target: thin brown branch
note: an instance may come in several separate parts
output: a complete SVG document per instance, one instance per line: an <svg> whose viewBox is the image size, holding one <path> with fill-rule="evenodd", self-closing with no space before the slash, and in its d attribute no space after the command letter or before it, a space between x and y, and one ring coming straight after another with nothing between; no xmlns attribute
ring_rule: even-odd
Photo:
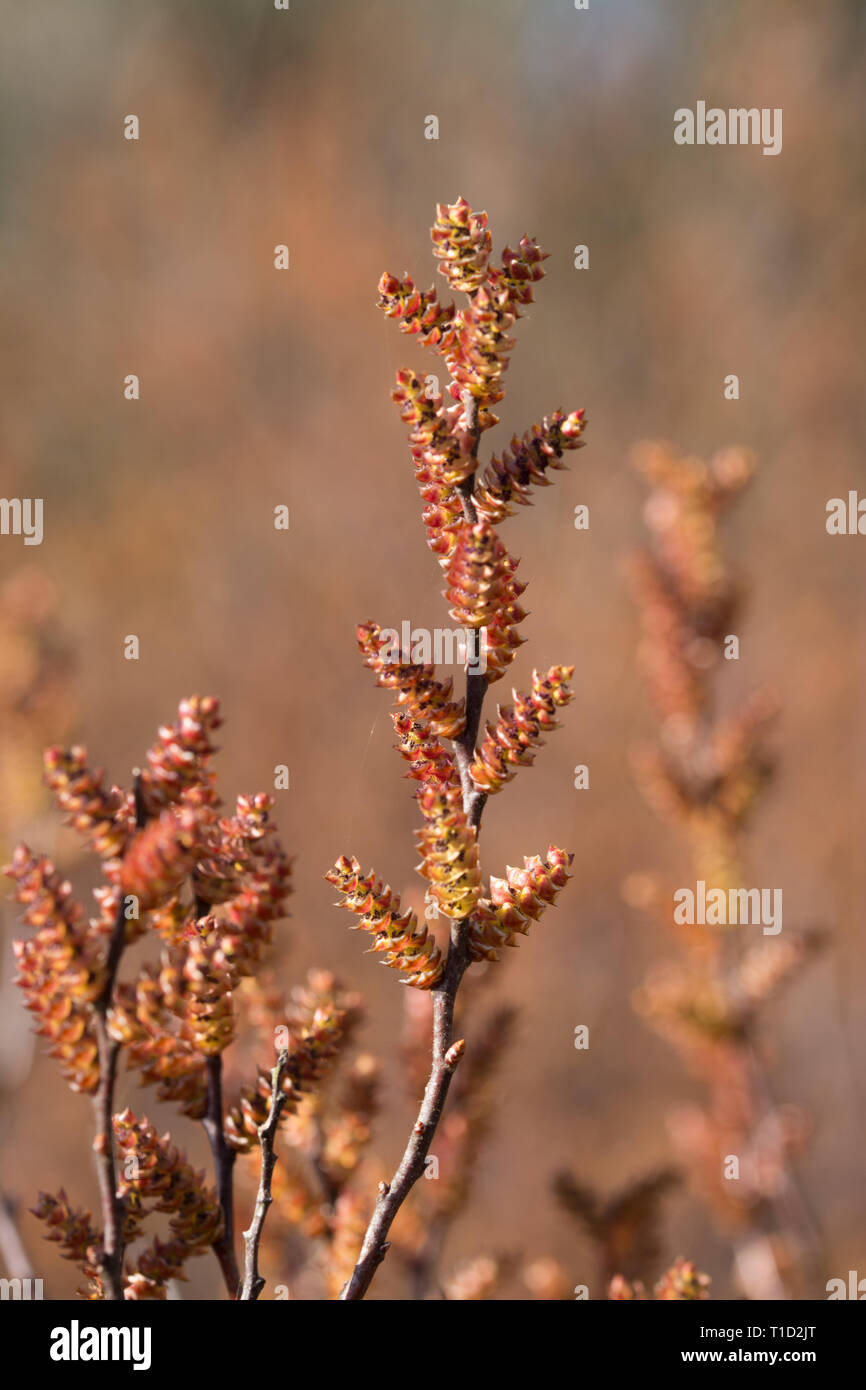
<svg viewBox="0 0 866 1390"><path fill-rule="evenodd" d="M237 1299L240 1283L240 1275L234 1248L233 1175L236 1153L226 1142L223 1119L222 1080L222 1055L216 1054L207 1058L207 1108L202 1122L211 1147L218 1193L223 1215L223 1233L212 1246L219 1262L230 1299Z"/></svg>
<svg viewBox="0 0 866 1390"><path fill-rule="evenodd" d="M99 1084L93 1099L96 1130L93 1144L99 1185L103 1227L103 1251L100 1273L107 1301L123 1300L123 1231L124 1203L117 1195L117 1185L113 1129L114 1091L120 1046L108 1033L107 1018L126 935L125 901L122 893L119 901L106 964L106 980L101 995L94 1005L94 1020L97 1037L99 1066Z"/></svg>
<svg viewBox="0 0 866 1390"><path fill-rule="evenodd" d="M342 1301L356 1301L364 1297L389 1247L388 1232L402 1204L414 1184L423 1174L428 1153L441 1116L452 1077L464 1050L463 1040L452 1042L454 1002L460 981L468 963L464 946L456 948L452 939L442 984L434 993L433 1064L421 1106L402 1159L390 1184L380 1184L376 1206L367 1230L358 1261L351 1277L341 1294Z"/></svg>
<svg viewBox="0 0 866 1390"><path fill-rule="evenodd" d="M282 1090L282 1082L289 1060L288 1050L283 1050L271 1072L271 1098L268 1118L258 1129L261 1154L260 1181L252 1220L249 1229L244 1232L245 1262L243 1283L239 1296L240 1301L254 1301L258 1299L265 1282L258 1269L258 1252L268 1209L272 1203L271 1186L273 1172L277 1161L274 1144L281 1114L289 1096Z"/></svg>

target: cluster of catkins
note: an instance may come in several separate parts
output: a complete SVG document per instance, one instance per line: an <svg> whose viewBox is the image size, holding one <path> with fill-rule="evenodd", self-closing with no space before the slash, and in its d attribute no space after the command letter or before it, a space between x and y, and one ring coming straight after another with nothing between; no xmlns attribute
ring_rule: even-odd
<svg viewBox="0 0 866 1390"><path fill-rule="evenodd" d="M196 697L182 701L176 722L162 729L130 791L106 785L101 772L91 771L83 747L47 749L44 776L69 823L101 861L102 881L94 890L97 911L89 917L51 861L19 844L7 869L33 935L15 944L20 984L36 1025L73 1090L93 1094L107 1081L101 1069L99 1031L104 1026L109 1048L121 1051L139 1086L154 1086L158 1100L174 1102L192 1119L206 1116L209 1067L220 1063L255 995L255 974L291 891L291 865L270 824L271 798L263 794L239 797L232 815L222 815L212 765L214 733L221 723L218 700ZM170 1239L136 1251L124 1269L125 1298L165 1298L167 1280L183 1277L184 1261L211 1248L224 1233L220 1200L169 1139L128 1109L113 1116L113 1146L124 1178L116 1180L125 1248L137 1241L149 1211L170 1212ZM289 1001L270 999L269 1024L282 1027L289 1058L282 1080L288 1118L335 1059L358 1001L345 1001L331 976L318 975ZM101 1232L61 1194L41 1196L35 1211L62 1249L89 1276L88 1296L101 1297ZM257 1144L257 1130L269 1114L270 1073L259 1066L247 1082L240 1080L224 1121L223 1139L231 1150L245 1151ZM160 944L159 959L141 964L129 980L116 970L124 948L147 935Z"/></svg>
<svg viewBox="0 0 866 1390"><path fill-rule="evenodd" d="M549 485L548 472L562 467L563 452L583 445L584 411L556 412L531 428L481 470L476 459L479 437L498 422L492 408L504 397L503 379L514 343L510 333L543 273L544 252L527 236L495 262L486 213L475 213L462 198L452 205L439 205L432 232L433 250L451 290L467 296L463 306L442 303L435 288L419 290L410 276L383 275L379 287L381 308L407 333L442 357L450 376L444 397L431 389L413 369L399 370L393 397L406 423L429 545L446 575L445 595L453 618L476 643L483 631L483 681L487 686L502 678L523 641L517 629L527 615L520 602L526 586L515 577L519 562L509 554L494 527L530 500L532 487ZM467 921L471 960L497 960L499 948L513 945L565 885L571 855L555 847L492 881L488 897L483 894L477 847L477 824L467 812L467 792L448 742L458 742L466 731L466 701L455 699L452 682L438 680L434 665L413 661L411 652L386 652L382 627L372 620L357 627L357 637L364 663L396 698L393 719L399 752L408 763L423 824L417 833L421 861L419 868L435 908L453 921ZM354 858L341 857L327 876L388 966L404 971L404 981L424 990L437 987L443 977L443 957L426 924L401 906L398 896ZM501 708L472 759L470 791L485 797L500 790L521 765L530 765L545 733L557 726L557 712L572 698L568 682L574 668L560 666L534 675L530 694L514 694L514 705Z"/></svg>

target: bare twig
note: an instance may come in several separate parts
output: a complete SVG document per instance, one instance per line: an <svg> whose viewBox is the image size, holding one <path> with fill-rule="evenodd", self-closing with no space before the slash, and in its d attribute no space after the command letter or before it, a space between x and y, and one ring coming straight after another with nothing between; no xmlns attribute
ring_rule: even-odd
<svg viewBox="0 0 866 1390"><path fill-rule="evenodd" d="M282 1088L282 1081L289 1062L288 1050L283 1050L271 1072L271 1102L267 1120L258 1129L261 1154L260 1181L251 1225L244 1233L245 1257L244 1280L239 1296L241 1301L254 1301L258 1299L265 1282L258 1269L258 1253L267 1212L273 1200L271 1193L272 1176L277 1159L274 1142L281 1114L289 1096Z"/></svg>

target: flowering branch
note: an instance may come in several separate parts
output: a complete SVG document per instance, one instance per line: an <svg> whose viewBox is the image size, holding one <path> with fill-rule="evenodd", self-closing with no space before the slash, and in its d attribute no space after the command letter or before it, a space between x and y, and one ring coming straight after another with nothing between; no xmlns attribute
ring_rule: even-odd
<svg viewBox="0 0 866 1390"><path fill-rule="evenodd" d="M507 748L480 760L476 748L487 687L502 676L522 641L516 627L526 616L518 601L525 586L515 579L516 566L492 526L513 512L512 501L526 505L531 484L546 484L545 468L558 466L563 449L582 445L583 411L534 428L502 461L493 460L478 488L478 451L481 434L498 422L491 408L505 396L502 381L514 343L509 332L542 275L543 252L526 236L516 253L505 247L500 265L494 265L486 213L474 213L462 197L453 205L439 205L432 233L434 252L451 289L468 295L468 307L442 306L435 291L417 291L413 280L385 274L380 281L380 304L387 316L443 357L452 376L446 392L456 404L449 407L409 369L399 371L394 398L410 428L410 448L423 501L428 544L447 573L451 615L468 634L465 700L454 705L450 685L437 682L434 668L418 664L401 652L397 660L386 659L378 642L382 630L372 621L357 629L365 664L376 672L379 684L397 691L399 751L409 761L425 826L417 834L422 856L419 872L428 882L435 907L450 919L449 946L442 968L422 924L410 934L390 891L344 856L327 875L377 938L373 950L386 950L385 963L406 970L406 982L433 994L432 1062L421 1105L402 1158L390 1183L382 1183L357 1263L340 1296L345 1302L363 1298L389 1247L389 1229L425 1163L465 1041L455 1039L454 1013L460 983L472 961L496 957L489 939L474 949L472 943L502 910L509 931L541 911L566 881L569 856L553 849L547 863L527 859L522 879L507 882L515 901L484 908L476 841L488 794L512 775L505 762L530 762L543 725L553 724L553 707L569 697L551 699L548 686L513 717ZM554 668L558 692L571 668ZM438 740L451 739L450 754Z"/></svg>
<svg viewBox="0 0 866 1390"><path fill-rule="evenodd" d="M291 866L269 823L272 801L266 794L240 795L233 815L220 816L210 737L220 723L218 700L194 697L181 703L176 724L163 726L131 791L104 787L101 772L90 772L83 747L47 749L45 778L70 822L101 859L104 881L94 892L100 911L90 921L53 865L19 844L8 870L35 936L15 943L20 985L38 1025L73 1088L91 1095L96 1117L96 1153L103 1231L60 1195L43 1194L34 1213L89 1279L85 1297L111 1299L165 1299L168 1282L184 1278L183 1267L189 1256L215 1251L230 1298L236 1298L240 1281L233 1246L233 1175L236 1153L248 1147L247 1127L261 1124L259 1085L241 1091L240 1106L224 1117L222 1053L236 1037L235 994L254 973L290 891ZM203 1123L211 1145L217 1186L211 1190L170 1141L127 1112L113 1113L120 1052L146 1085L155 1083L159 1100L179 1103L184 1113ZM299 1093L316 1081L341 1034L341 1010L323 999L292 1044L290 1085L281 1107L297 1107ZM139 1255L135 1269L124 1269L124 1253L141 1233L147 1197L173 1216L169 1242L156 1240ZM148 934L161 945L159 964L144 963L133 982L117 979L124 947ZM115 1156L119 1147L125 1160L120 1181Z"/></svg>

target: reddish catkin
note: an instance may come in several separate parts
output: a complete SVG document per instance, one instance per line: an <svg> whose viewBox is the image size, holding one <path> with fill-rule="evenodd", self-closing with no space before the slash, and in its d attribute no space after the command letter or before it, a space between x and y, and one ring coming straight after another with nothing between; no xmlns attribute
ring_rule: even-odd
<svg viewBox="0 0 866 1390"><path fill-rule="evenodd" d="M557 896L571 876L567 871L574 855L551 845L543 862L539 856L525 858L523 870L507 866L505 879L491 878L491 897L479 902L470 926L468 941L471 958L475 961L497 961L501 948L516 947L515 934L527 935L531 921L539 920L546 906L555 904Z"/></svg>
<svg viewBox="0 0 866 1390"><path fill-rule="evenodd" d="M498 418L490 408L502 400L505 394L502 378L509 364L510 354L515 344L510 332L516 317L514 307L507 289L493 290L483 285L475 293L469 306L460 312L461 324L455 348L449 352L446 361L453 378L449 391L456 400L467 390L477 403L479 410L479 429L484 430L498 423Z"/></svg>
<svg viewBox="0 0 866 1390"><path fill-rule="evenodd" d="M226 902L240 890L245 873L254 868L258 857L264 855L267 850L273 799L269 794L238 796L235 815L229 818L215 819L203 826L201 853L195 867L194 884L196 900L212 905Z"/></svg>
<svg viewBox="0 0 866 1390"><path fill-rule="evenodd" d="M534 238L523 236L516 252L505 246L500 267L489 267L488 282L495 287L507 290L513 306L526 305L533 302L532 285L545 277L541 262L548 258L548 253L543 252Z"/></svg>
<svg viewBox="0 0 866 1390"><path fill-rule="evenodd" d="M233 976L220 961L220 948L218 940L207 941L203 936L194 936L188 941L183 968L183 975L187 988L184 1004L185 1018L196 1049L208 1056L218 1055L230 1044L234 1036L234 1017L232 1003Z"/></svg>
<svg viewBox="0 0 866 1390"><path fill-rule="evenodd" d="M475 486L474 499L478 514L496 525L516 511L516 507L531 505L530 488L551 485L546 472L565 468L562 453L584 446L582 435L586 426L585 411L579 410L566 415L558 411L527 431L522 438L514 436L509 450L504 451L501 457L494 456Z"/></svg>
<svg viewBox="0 0 866 1390"><path fill-rule="evenodd" d="M507 586L515 566L496 533L488 523L480 522L473 525L464 525L459 532L448 572L449 587L445 590L445 597L452 604L450 615L464 627L475 629L487 626L501 609Z"/></svg>
<svg viewBox="0 0 866 1390"><path fill-rule="evenodd" d="M197 787L205 799L215 800L214 775L208 764L215 750L210 737L222 723L219 700L214 697L193 696L180 702L176 723L159 728L157 741L147 754L147 766L140 775L140 793L142 804L148 816L156 816L167 807L180 801L186 791Z"/></svg>
<svg viewBox="0 0 866 1390"><path fill-rule="evenodd" d="M225 905L225 916L221 920L221 952L235 979L250 974L259 963L263 949L272 942L274 923L286 916L286 898L291 892L291 862L278 846L249 876L242 891Z"/></svg>
<svg viewBox="0 0 866 1390"><path fill-rule="evenodd" d="M173 895L191 871L198 853L200 818L196 812L187 807L165 811L135 836L124 858L121 874L121 884L124 894L138 898L140 911L150 910L162 900Z"/></svg>
<svg viewBox="0 0 866 1390"><path fill-rule="evenodd" d="M108 1019L110 1037L125 1046L129 1068L139 1070L139 1083L145 1086L154 1085L158 1100L177 1104L184 1115L200 1120L205 1113L206 1099L205 1056L197 1048L192 1038L180 1034L177 1008L172 1001L177 996L168 992L166 977L169 968L166 964L158 974L149 966L143 967L134 987L124 984L118 985ZM176 975L180 975L180 967L176 964L171 967Z"/></svg>
<svg viewBox="0 0 866 1390"><path fill-rule="evenodd" d="M339 904L360 918L353 929L366 931L373 936L371 951L384 954L383 964L404 972L405 982L421 989L431 989L441 977L443 965L440 951L424 923L420 923L413 910L401 911L400 898L372 874L364 874L359 861L342 856L325 877L343 896Z"/></svg>
<svg viewBox="0 0 866 1390"><path fill-rule="evenodd" d="M410 368L398 371L393 399L399 406L402 419L411 426L409 441L415 463L430 465L437 480L449 487L454 487L465 481L473 471L472 455L462 448L460 438L455 432L454 425L460 414L459 407L444 408L441 397L427 389L421 379Z"/></svg>
<svg viewBox="0 0 866 1390"><path fill-rule="evenodd" d="M91 772L87 765L87 751L79 744L68 750L53 746L44 751L44 778L60 809L66 813L70 825L89 840L94 850L102 859L111 860L122 856L134 830L135 818L132 800L115 787L105 790L102 771Z"/></svg>
<svg viewBox="0 0 866 1390"><path fill-rule="evenodd" d="M49 1040L49 1054L59 1060L64 1077L74 1091L94 1092L99 1081L98 1048L91 1007L103 990L105 978L105 950L103 938L87 931L82 907L73 900L69 883L62 879L49 859L34 856L25 845L18 845L6 873L16 881L15 899L26 907L24 920L39 929L33 938L12 943L18 969L17 983L26 996L26 1007L34 1016L37 1033Z"/></svg>
<svg viewBox="0 0 866 1390"><path fill-rule="evenodd" d="M456 489L443 483L436 470L427 463L415 460L416 478L422 499L425 505L421 515L426 529L428 545L442 566L446 567L456 545L456 538L463 521L463 511L460 497Z"/></svg>
<svg viewBox="0 0 866 1390"><path fill-rule="evenodd" d="M415 780L455 786L459 779L453 757L427 722L395 710L391 715L398 742L394 745L411 766L407 776Z"/></svg>
<svg viewBox="0 0 866 1390"><path fill-rule="evenodd" d="M427 532L428 544L442 564L446 563L456 544L456 534L463 521L462 502L455 486L467 478L467 467L471 472L471 458L465 447L465 440L455 433L455 424L461 413L457 405L446 411L439 396L429 392L416 374L409 369L399 371L393 398L400 407L403 418L411 424L410 447L417 482L424 505L422 516Z"/></svg>
<svg viewBox="0 0 866 1390"><path fill-rule="evenodd" d="M383 653L389 651L383 637L383 629L376 623L371 621L357 626L357 639L366 666L376 673L378 686L397 690L397 705L404 705L413 716L427 721L438 736L455 740L465 728L465 712L464 701L454 702L451 698L454 684L450 679L442 683L436 679L434 665L416 663L402 659L390 660Z"/></svg>
<svg viewBox="0 0 866 1390"><path fill-rule="evenodd" d="M60 1252L63 1258L75 1262L90 1279L97 1279L100 1260L101 1234L92 1226L90 1211L72 1208L65 1191L62 1187L56 1196L41 1191L36 1205L31 1210L32 1214L46 1225L45 1239L60 1246Z"/></svg>
<svg viewBox="0 0 866 1390"><path fill-rule="evenodd" d="M574 667L553 667L543 676L534 671L531 695L519 695L513 691L515 706L500 708L497 725L488 724L485 739L471 766L471 774L476 785L489 794L499 791L505 783L513 778L519 766L531 764L546 732L558 727L556 712L573 698L568 682L573 674Z"/></svg>
<svg viewBox="0 0 866 1390"><path fill-rule="evenodd" d="M114 1132L120 1160L119 1197L124 1198L128 1194L154 1204L155 1210L172 1214L169 1225L175 1239L182 1244L188 1256L205 1253L222 1232L222 1215L215 1192L204 1185L204 1175L194 1170L167 1136L160 1138L144 1116L140 1121L128 1108L113 1118Z"/></svg>
<svg viewBox="0 0 866 1390"><path fill-rule="evenodd" d="M417 289L411 277L407 273L402 281L386 272L382 276L378 286L380 297L378 303L387 317L397 318L402 332L418 336L421 345L442 352L453 344L456 334L454 305L443 306L434 287L427 291Z"/></svg>
<svg viewBox="0 0 866 1390"><path fill-rule="evenodd" d="M445 275L454 290L472 294L484 283L492 244L486 212L474 213L462 195L454 205L438 204L435 224L431 231L434 254L440 261L440 272Z"/></svg>
<svg viewBox="0 0 866 1390"><path fill-rule="evenodd" d="M462 287L452 279L453 288L463 287L470 296L470 304L456 314L457 333L455 345L445 352L446 361L453 378L448 390L456 400L467 389L479 406L478 429L482 432L498 422L489 408L504 397L501 381L514 345L509 332L519 315L519 306L532 302L532 284L544 276L540 262L547 257L532 239L523 237L518 252L505 248L501 267L490 267L484 257L485 275L480 265ZM458 222L473 215L462 198L453 208L441 209L439 235L443 245L449 245L447 226L456 213ZM452 255L456 261L462 252L459 243L452 246ZM438 236L434 228L434 244Z"/></svg>
<svg viewBox="0 0 866 1390"><path fill-rule="evenodd" d="M509 575L503 586L503 596L501 606L486 628L486 663L485 678L488 684L500 679L505 673L525 639L518 634L517 627L528 615L518 601L527 587L513 576L518 562L509 557Z"/></svg>

